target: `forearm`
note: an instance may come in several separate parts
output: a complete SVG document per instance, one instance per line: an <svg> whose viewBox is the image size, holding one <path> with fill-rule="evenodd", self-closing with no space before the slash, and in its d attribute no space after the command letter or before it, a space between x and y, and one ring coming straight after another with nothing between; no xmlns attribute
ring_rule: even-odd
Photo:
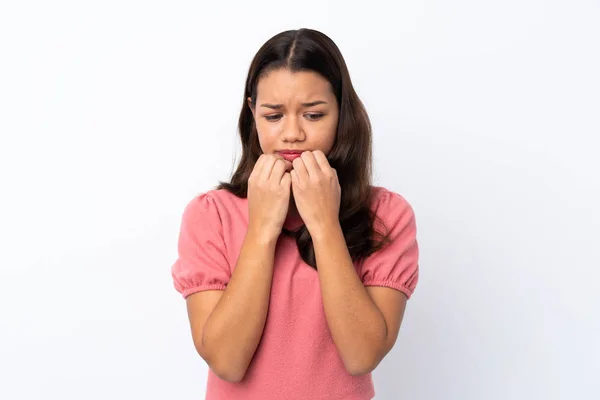
<svg viewBox="0 0 600 400"><path fill-rule="evenodd" d="M236 267L226 289L205 324L203 332L202 343L208 353L206 358L208 363L212 368L223 371L236 380L242 378L255 352L263 332L269 303L273 269L275 246L278 239L264 238L253 231L249 230L244 240Z"/></svg>
<svg viewBox="0 0 600 400"><path fill-rule="evenodd" d="M387 331L385 319L368 294L356 271L350 255L339 223L333 223L312 238L314 246L325 313L332 337L338 351L349 373L357 375L369 372L378 364L380 355L386 339Z"/></svg>

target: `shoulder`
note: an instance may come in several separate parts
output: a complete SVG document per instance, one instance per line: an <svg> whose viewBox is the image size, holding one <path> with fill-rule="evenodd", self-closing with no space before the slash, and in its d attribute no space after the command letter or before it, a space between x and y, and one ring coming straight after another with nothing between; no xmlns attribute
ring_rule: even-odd
<svg viewBox="0 0 600 400"><path fill-rule="evenodd" d="M195 195L188 203L187 207L196 208L201 208L210 205L214 207L221 208L235 207L247 201L247 199L238 197L224 189L213 189Z"/></svg>
<svg viewBox="0 0 600 400"><path fill-rule="evenodd" d="M411 205L405 197L395 192L383 187L377 186L372 186L371 193L371 205L376 214L390 214L388 213L397 214L415 214Z"/></svg>
<svg viewBox="0 0 600 400"><path fill-rule="evenodd" d="M233 209L239 208L247 199L240 198L224 189L214 189L196 194L186 205L184 213L189 216L201 217L210 215L217 216L228 214Z"/></svg>
<svg viewBox="0 0 600 400"><path fill-rule="evenodd" d="M402 232L406 233L414 230L416 233L416 225L415 214L412 206L405 197L395 192L382 187L372 186L371 201L372 207L374 228L378 231L383 232L392 232L392 236L398 235Z"/></svg>

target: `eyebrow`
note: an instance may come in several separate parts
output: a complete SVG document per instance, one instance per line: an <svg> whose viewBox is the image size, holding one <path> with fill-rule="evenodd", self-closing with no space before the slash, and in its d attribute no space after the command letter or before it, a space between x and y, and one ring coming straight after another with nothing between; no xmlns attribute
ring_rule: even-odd
<svg viewBox="0 0 600 400"><path fill-rule="evenodd" d="M302 103L301 105L304 107L310 107L321 104L327 104L327 102L320 100L308 103ZM264 107L274 109L281 109L283 105L281 104L268 104L264 103L266 104L261 104L261 107Z"/></svg>

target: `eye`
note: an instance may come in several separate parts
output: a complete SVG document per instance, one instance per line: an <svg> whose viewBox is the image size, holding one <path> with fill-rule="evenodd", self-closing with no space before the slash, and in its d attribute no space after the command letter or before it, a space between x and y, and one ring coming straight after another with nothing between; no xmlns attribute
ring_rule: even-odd
<svg viewBox="0 0 600 400"><path fill-rule="evenodd" d="M314 121L318 120L324 116L325 115L320 113L316 113L314 114L307 114L305 115L309 120Z"/></svg>
<svg viewBox="0 0 600 400"><path fill-rule="evenodd" d="M269 121L276 121L281 118L281 115L279 114L275 114L277 115L273 115L265 116L265 119Z"/></svg>

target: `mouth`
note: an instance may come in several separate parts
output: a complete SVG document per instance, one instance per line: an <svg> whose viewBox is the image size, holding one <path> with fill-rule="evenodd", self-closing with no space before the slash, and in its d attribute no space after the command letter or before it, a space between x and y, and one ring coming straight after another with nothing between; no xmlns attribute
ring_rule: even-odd
<svg viewBox="0 0 600 400"><path fill-rule="evenodd" d="M288 161L291 162L297 158L301 157L301 153L280 153L283 158Z"/></svg>
<svg viewBox="0 0 600 400"><path fill-rule="evenodd" d="M290 162L299 157L300 157L303 152L304 151L298 150L284 150L282 151L278 151L277 153L281 155L284 159Z"/></svg>

